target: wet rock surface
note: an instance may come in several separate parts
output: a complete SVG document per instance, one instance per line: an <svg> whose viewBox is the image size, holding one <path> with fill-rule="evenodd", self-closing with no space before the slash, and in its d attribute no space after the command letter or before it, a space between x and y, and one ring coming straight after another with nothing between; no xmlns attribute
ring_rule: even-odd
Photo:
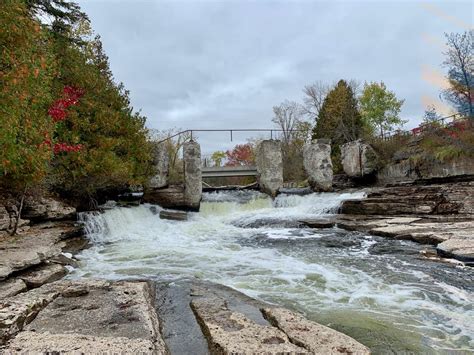
<svg viewBox="0 0 474 355"><path fill-rule="evenodd" d="M325 326L309 321L300 315L283 308L264 308L262 311L266 319L268 319L272 325L286 333L292 343L302 347L312 353L329 354L370 354L370 350L350 337Z"/></svg>
<svg viewBox="0 0 474 355"><path fill-rule="evenodd" d="M474 264L474 182L465 182L418 186L398 186L374 189L365 199L344 201L341 208L341 214L337 216L336 225L341 228L366 232L376 235L398 239L407 239L422 243L437 245L438 253L442 256L452 257L470 264Z"/></svg>
<svg viewBox="0 0 474 355"><path fill-rule="evenodd" d="M271 305L253 299L231 288L207 282L191 280L182 280L177 282L157 284L157 311L161 322L163 338L171 354L209 354L254 353L324 353L315 348L311 351L312 343L319 341L329 347L344 349L356 353L365 347L349 337L313 322L308 321L302 316L288 310L280 309L274 311ZM264 315L272 314L284 314L292 319L291 327L280 328L267 320ZM304 333L307 337L301 340L298 345L293 342L289 333L297 329L305 329ZM331 337L321 337L321 329L331 333ZM337 351L333 353L342 353Z"/></svg>

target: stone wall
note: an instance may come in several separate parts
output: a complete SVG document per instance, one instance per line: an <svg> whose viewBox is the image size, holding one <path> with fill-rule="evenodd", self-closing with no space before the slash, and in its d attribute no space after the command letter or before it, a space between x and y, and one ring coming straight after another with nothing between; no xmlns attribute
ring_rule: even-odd
<svg viewBox="0 0 474 355"><path fill-rule="evenodd" d="M266 193L274 197L276 196L283 185L283 166L281 146L281 142L277 140L265 140L260 142L256 150L256 156L257 170L259 175L258 179L261 190Z"/></svg>
<svg viewBox="0 0 474 355"><path fill-rule="evenodd" d="M201 160L201 154L200 145L194 141L190 141L183 144L184 174L184 200L187 207L191 210L199 210L201 198L202 198L202 183Z"/></svg>
<svg viewBox="0 0 474 355"><path fill-rule="evenodd" d="M466 157L446 162L422 160L416 162L410 159L404 159L393 163L386 166L378 172L377 179L380 184L386 184L407 183L426 180L443 180L469 178L474 178L474 160L470 158Z"/></svg>
<svg viewBox="0 0 474 355"><path fill-rule="evenodd" d="M331 158L331 149L330 140L322 139L318 140L315 140L310 144L305 145L303 149L303 157L304 167L307 174L309 183L313 190L318 191L332 191L333 173L333 168Z"/></svg>

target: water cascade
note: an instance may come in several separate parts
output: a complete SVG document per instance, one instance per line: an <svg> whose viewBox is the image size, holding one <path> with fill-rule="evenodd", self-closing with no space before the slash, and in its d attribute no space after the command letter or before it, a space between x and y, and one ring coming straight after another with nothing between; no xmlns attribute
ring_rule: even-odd
<svg viewBox="0 0 474 355"><path fill-rule="evenodd" d="M80 254L81 264L70 276L74 278L95 277L113 279L146 277L171 281L182 278L200 278L230 286L256 298L300 311L310 318L344 332L372 348L374 352L406 351L411 352L448 351L452 349L472 349L474 345L474 311L472 305L474 290L474 272L469 268L423 260L418 255L423 246L409 241L399 241L331 228L319 230L302 227L298 220L335 214L342 200L363 196L361 192L340 194L334 193L300 195L282 194L274 200L255 192L220 192L204 194L200 213L191 213L187 222L161 220L157 215L161 207L146 205L130 208L115 208L101 213L83 213L81 217L93 246Z"/></svg>

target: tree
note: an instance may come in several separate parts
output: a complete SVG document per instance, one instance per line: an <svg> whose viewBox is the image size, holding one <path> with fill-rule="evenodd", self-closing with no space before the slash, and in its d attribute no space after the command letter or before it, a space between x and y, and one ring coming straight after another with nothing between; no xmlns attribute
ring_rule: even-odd
<svg viewBox="0 0 474 355"><path fill-rule="evenodd" d="M272 122L276 124L282 131L283 144L288 145L291 140L294 133L295 127L301 119L302 110L301 105L293 101L286 100L278 106L273 107L274 116Z"/></svg>
<svg viewBox="0 0 474 355"><path fill-rule="evenodd" d="M254 149L251 143L247 143L245 144L240 144L236 145L233 149L226 152L227 160L226 166L254 165L255 161Z"/></svg>
<svg viewBox="0 0 474 355"><path fill-rule="evenodd" d="M396 126L403 125L407 121L402 120L399 116L404 100L398 100L394 92L388 90L383 82L378 83L374 82L370 83L365 83L363 91L360 100L361 115L364 121L371 127L379 132L381 137Z"/></svg>
<svg viewBox="0 0 474 355"><path fill-rule="evenodd" d="M435 107L433 105L429 105L425 111L424 113L423 120L425 123L430 124L435 123L439 121L441 117L437 112Z"/></svg>
<svg viewBox="0 0 474 355"><path fill-rule="evenodd" d="M447 59L442 64L448 68L448 79L450 87L443 92L443 96L447 100L461 113L465 113L474 118L474 30L470 30L461 34L457 33L445 34L446 37L448 50L444 53Z"/></svg>
<svg viewBox="0 0 474 355"><path fill-rule="evenodd" d="M222 151L216 151L212 153L211 158L214 163L214 164L216 167L220 167L222 164L223 159L227 158L226 157L226 152Z"/></svg>
<svg viewBox="0 0 474 355"><path fill-rule="evenodd" d="M324 100L320 110L318 119L313 130L312 139L328 138L332 140L332 161L335 171L338 172L342 170L342 166L340 162L340 145L360 138L365 129L364 123L358 110L357 101L352 88L345 80L340 80L337 84L327 95Z"/></svg>
<svg viewBox="0 0 474 355"><path fill-rule="evenodd" d="M319 81L309 85L305 86L303 90L304 95L303 100L304 105L302 106L303 112L310 120L314 120L316 122L319 117L319 114L325 98L330 90L330 86Z"/></svg>
<svg viewBox="0 0 474 355"><path fill-rule="evenodd" d="M340 80L337 84L328 94L325 98L320 111L319 117L313 130L313 139L324 138L328 138L332 140L334 144L339 145L359 138L363 130L364 125L357 107L357 101L351 88L345 80Z"/></svg>

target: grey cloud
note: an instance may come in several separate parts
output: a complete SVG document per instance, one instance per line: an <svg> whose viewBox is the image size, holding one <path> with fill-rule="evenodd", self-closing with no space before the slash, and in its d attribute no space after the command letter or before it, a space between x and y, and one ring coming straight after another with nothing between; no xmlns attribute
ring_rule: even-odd
<svg viewBox="0 0 474 355"><path fill-rule="evenodd" d="M439 49L422 40L424 32L442 40L443 32L462 31L455 24L432 14L415 1L338 1L100 1L84 0L78 2L91 18L93 27L101 36L116 78L130 90L133 105L148 117L148 127L166 129L173 127L190 128L271 127L272 107L285 99L301 100L303 86L317 80L332 82L341 78L352 78L362 81L383 81L402 98L406 99L402 114L411 120L410 125L415 126L425 111L420 98L424 95L437 97L439 91L421 79L421 65L427 65L439 69L443 59ZM472 6L470 2L436 2L448 14L471 24ZM232 145L227 136L201 135L204 151L227 148Z"/></svg>

